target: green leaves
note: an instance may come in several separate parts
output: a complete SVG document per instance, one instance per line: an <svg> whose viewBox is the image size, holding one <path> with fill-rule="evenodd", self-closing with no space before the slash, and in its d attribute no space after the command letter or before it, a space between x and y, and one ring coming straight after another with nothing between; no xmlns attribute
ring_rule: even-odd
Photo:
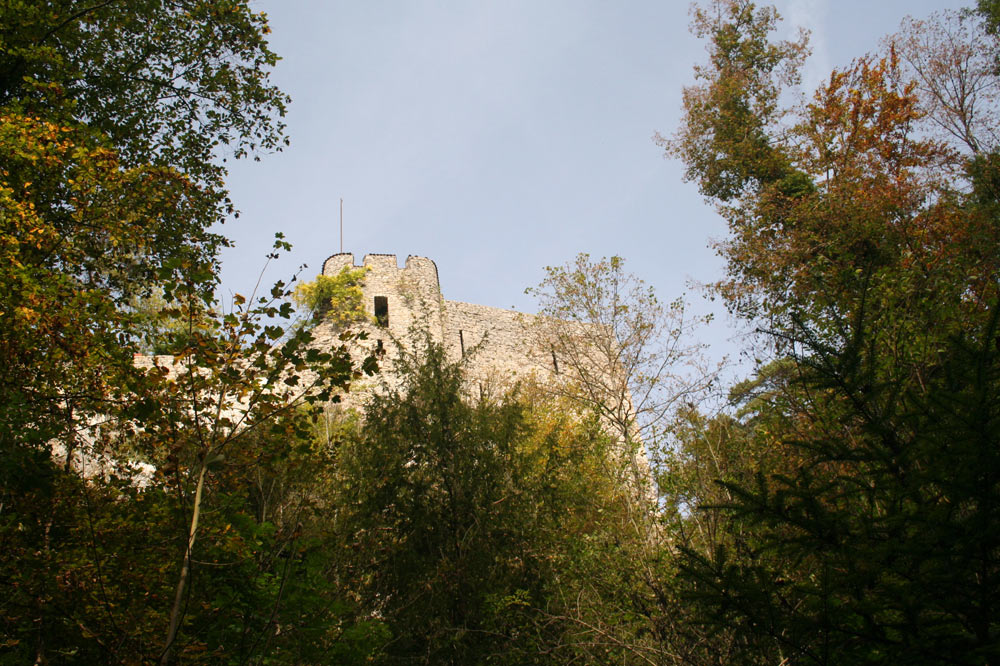
<svg viewBox="0 0 1000 666"><path fill-rule="evenodd" d="M394 373L401 385L385 386L373 395L357 439L344 439L339 450L342 487L336 510L343 541L341 581L357 594L365 611L384 619L393 639L384 645L387 662L418 659L419 663L563 663L574 655L585 656L589 647L576 645L572 621L552 615L572 612L563 602L588 588L579 551L588 540L612 541L620 515L613 504L617 489L605 468L608 442L593 422L580 423L567 416L567 406L542 392L502 393L475 401L467 394L461 366L448 363L443 349L426 338L415 354L403 353Z"/></svg>
<svg viewBox="0 0 1000 666"><path fill-rule="evenodd" d="M995 407L1000 392L994 351L1000 274L997 269L996 209L989 155L974 154L987 142L968 123L961 138L973 153L965 156L915 130L925 116L952 128L967 107L939 108L942 82L965 81L986 39L971 22L956 27L911 21L905 43L881 56L866 56L830 76L790 125L779 125L780 108L766 104L777 45L767 45L774 14L754 12L750 3L720 2L711 21L697 24L710 41L711 66L696 71L707 82L691 94L686 123L673 147L730 223L731 237L721 246L729 261L729 279L718 287L733 311L759 323L762 358L777 359L733 391L734 411L709 420L692 412L681 425L679 461L686 477L669 486L687 506L701 505L701 512L676 517L687 547L682 580L697 618L745 647L729 663L989 663L998 652L997 625L983 611L996 605L992 571L999 552L993 507L999 479L991 471L997 441ZM715 489L704 484L714 465ZM695 490L683 495L689 477Z"/></svg>
<svg viewBox="0 0 1000 666"><path fill-rule="evenodd" d="M780 19L772 7L759 7L741 0L716 0L708 8L694 7L694 34L708 39L709 65L695 67L695 76L706 82L685 88L683 93L685 120L673 140L657 136L658 143L686 162L686 179L697 181L702 193L723 203L735 200L785 176L788 169L788 158L777 137L784 112L778 104L782 94L789 86L797 85L799 67L807 54L807 35L801 34L797 41L770 42L768 36Z"/></svg>
<svg viewBox="0 0 1000 666"><path fill-rule="evenodd" d="M172 649L186 662L220 660L219 645L241 645L237 661L247 661L274 645L274 622L290 627L279 605L292 588L290 544L299 543L295 524L277 527L268 505L257 520L242 521L251 474L232 485L235 470L258 472L282 441L300 439L310 432L306 402L331 397L353 374L344 349L308 354L311 336L306 326L287 331L273 320L295 316L283 283L261 302L234 299L233 312L220 313L217 306L218 250L229 242L208 229L235 211L223 184L222 145L237 157L282 148L285 96L267 81L276 57L266 46L267 20L240 0L145 0L106 2L0 0L0 369L0 506L0 540L9 545L0 577L16 584L18 597L0 613L4 636L14 636L0 659L45 662L61 658L93 663L169 661ZM138 351L172 355L136 359ZM289 662L317 661L312 657L287 656ZM295 515L295 499L280 500ZM275 251L290 247L279 235Z"/></svg>

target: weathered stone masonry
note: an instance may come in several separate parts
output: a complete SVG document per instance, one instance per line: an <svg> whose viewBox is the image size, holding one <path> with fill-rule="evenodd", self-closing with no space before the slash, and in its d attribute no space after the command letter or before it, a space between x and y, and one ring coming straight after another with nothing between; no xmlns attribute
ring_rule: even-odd
<svg viewBox="0 0 1000 666"><path fill-rule="evenodd" d="M394 347L390 339L406 346L411 338L411 330L427 330L433 341L443 345L450 360L466 359L468 377L473 381L509 381L532 375L543 379L557 370L551 352L536 348L530 328L537 317L510 310L447 300L442 296L436 263L426 257L408 256L402 269L398 266L396 256L389 254L366 254L361 265L368 269L363 285L365 308L373 323L379 320L384 324L368 323L362 325L369 337L364 347L369 350L382 346L390 355ZM351 253L340 253L330 257L324 262L323 275L334 276L345 268L358 268ZM324 325L326 330L317 331L318 338L335 337L333 326Z"/></svg>

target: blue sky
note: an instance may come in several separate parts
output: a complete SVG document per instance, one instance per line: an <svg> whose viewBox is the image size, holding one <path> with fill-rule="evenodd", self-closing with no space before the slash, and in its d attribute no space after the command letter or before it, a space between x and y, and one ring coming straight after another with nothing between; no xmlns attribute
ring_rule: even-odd
<svg viewBox="0 0 1000 666"><path fill-rule="evenodd" d="M692 66L703 59L703 45L688 33L688 3L680 0L476 0L367 0L363 1L269 0L253 4L271 18L272 47L282 58L272 80L294 98L286 120L292 144L284 152L232 165L228 183L242 216L222 229L237 245L223 256L223 294L252 290L277 230L295 245L290 256L267 269L266 282L284 278L304 263L306 279L317 273L326 257L339 251L339 199L344 198L344 248L360 259L366 252L425 255L436 261L445 298L532 312L534 306L523 290L540 282L544 266L565 263L579 253L624 256L628 268L654 286L666 301L686 292L696 312L717 312L717 322L702 334L717 358L738 348L729 338L735 332L719 303L709 303L688 285L721 278L724 263L708 245L726 234L724 224L691 184L682 182L682 165L665 157L652 138L654 133L671 134L680 120L681 88L692 81ZM835 67L877 47L880 37L897 29L904 15L922 17L938 9L963 7L970 2L782 0L776 4L789 34L800 25L812 31L813 56L805 71L806 84L813 85Z"/></svg>

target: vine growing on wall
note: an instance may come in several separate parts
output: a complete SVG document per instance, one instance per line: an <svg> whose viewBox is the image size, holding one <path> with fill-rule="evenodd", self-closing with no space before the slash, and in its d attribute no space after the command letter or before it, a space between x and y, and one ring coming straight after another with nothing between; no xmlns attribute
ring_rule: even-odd
<svg viewBox="0 0 1000 666"><path fill-rule="evenodd" d="M312 312L314 319L328 319L340 324L346 324L363 321L366 317L363 301L364 296L362 286L365 276L369 269L365 267L354 269L345 266L338 274L331 276L320 274L313 281L301 283L294 291L293 296L296 303Z"/></svg>

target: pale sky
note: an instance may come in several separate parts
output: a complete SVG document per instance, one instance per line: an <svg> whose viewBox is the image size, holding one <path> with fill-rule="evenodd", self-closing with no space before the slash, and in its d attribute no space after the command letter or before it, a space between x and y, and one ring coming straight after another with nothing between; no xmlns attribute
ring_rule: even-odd
<svg viewBox="0 0 1000 666"><path fill-rule="evenodd" d="M437 262L444 298L531 312L534 306L523 290L540 282L544 266L567 263L580 251L597 257L617 254L666 301L686 292L697 312L717 312L717 323L703 334L716 357L736 351L724 310L686 286L692 282L710 282L722 276L723 262L708 245L725 234L724 223L690 183L683 183L681 164L665 158L652 139L654 133L672 134L680 120L681 88L692 81L692 65L704 59L703 45L688 34L688 3L681 0L449 0L345 1L259 0L253 7L270 15L273 48L282 58L272 80L293 98L286 121L292 144L284 152L233 165L228 182L241 217L221 229L238 244L224 255L223 294L251 291L277 230L295 245L291 256L268 269L265 282L283 279L303 263L307 280L317 273L326 257L339 251L339 199L344 198L344 248L360 261L365 252L428 256ZM878 47L880 37L896 30L905 14L923 17L938 9L966 7L968 2L908 0L783 0L777 3L789 35L800 25L812 30L813 56L805 70L806 83L813 86L834 68Z"/></svg>

